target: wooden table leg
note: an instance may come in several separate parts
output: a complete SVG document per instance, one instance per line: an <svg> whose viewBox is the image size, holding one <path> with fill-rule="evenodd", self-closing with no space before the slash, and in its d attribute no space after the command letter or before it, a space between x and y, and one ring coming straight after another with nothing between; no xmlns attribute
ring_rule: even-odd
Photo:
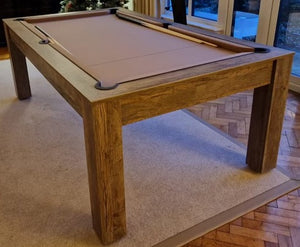
<svg viewBox="0 0 300 247"><path fill-rule="evenodd" d="M10 41L10 38L7 38L7 42L10 55L11 66L14 79L15 88L17 96L20 100L25 99L31 97L31 91L29 81L27 66L25 57L24 55L14 43ZM7 30L6 32L6 37L9 37Z"/></svg>
<svg viewBox="0 0 300 247"><path fill-rule="evenodd" d="M126 232L125 199L124 188L123 154L122 147L122 127L120 105L116 103L109 102L100 104L86 104L83 118L84 120L84 126L86 149L88 171L90 195L93 224L94 229L101 240L104 244L108 244L122 237Z"/></svg>
<svg viewBox="0 0 300 247"><path fill-rule="evenodd" d="M285 58L281 58L274 62L272 80L271 84L254 89L253 102L251 118L248 144L247 157L246 161L251 169L257 172L265 172L276 167L278 153L284 116L290 73L290 68L292 61L292 56Z"/></svg>

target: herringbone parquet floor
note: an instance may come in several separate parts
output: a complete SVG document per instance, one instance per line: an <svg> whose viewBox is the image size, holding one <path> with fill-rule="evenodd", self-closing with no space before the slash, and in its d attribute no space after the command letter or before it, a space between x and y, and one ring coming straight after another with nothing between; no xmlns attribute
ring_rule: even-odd
<svg viewBox="0 0 300 247"><path fill-rule="evenodd" d="M300 188L280 198L241 217L236 220L210 232L199 238L183 246L186 247L300 247ZM204 120L246 145L248 137L248 133L252 101L252 92L248 91L225 98L192 107L189 110ZM285 115L285 119L282 134L278 165L289 171L290 176L300 179L300 95L289 93ZM0 49L0 59L8 59L7 49Z"/></svg>
<svg viewBox="0 0 300 247"><path fill-rule="evenodd" d="M183 246L185 247L300 247L300 188L290 193L231 222ZM252 100L252 91L248 91L225 98L192 107L189 110L204 120L246 145L247 143ZM278 159L278 166L282 167L294 178L300 178L300 95L290 92L288 96L279 154Z"/></svg>

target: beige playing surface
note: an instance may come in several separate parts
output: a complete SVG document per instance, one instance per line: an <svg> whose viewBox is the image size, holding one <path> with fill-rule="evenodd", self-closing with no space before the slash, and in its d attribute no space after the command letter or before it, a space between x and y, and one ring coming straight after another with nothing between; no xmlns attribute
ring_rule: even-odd
<svg viewBox="0 0 300 247"><path fill-rule="evenodd" d="M240 55L245 53L237 53L221 48L216 48L208 45L200 44L157 31L126 21L120 20L114 15L106 15L102 16L97 16L35 23L38 27L44 31L71 54L71 56L90 72L94 76L103 83L103 86L109 86L127 81L185 68L228 58Z"/></svg>

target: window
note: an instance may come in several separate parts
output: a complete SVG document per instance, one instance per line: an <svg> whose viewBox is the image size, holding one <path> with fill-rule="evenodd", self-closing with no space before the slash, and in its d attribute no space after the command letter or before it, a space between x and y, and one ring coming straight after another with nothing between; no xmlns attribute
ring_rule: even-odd
<svg viewBox="0 0 300 247"><path fill-rule="evenodd" d="M231 32L231 36L241 39L249 40L255 42L257 33L259 18L259 14L261 1L259 0L250 0L244 1L236 0L234 1L233 14Z"/></svg>
<svg viewBox="0 0 300 247"><path fill-rule="evenodd" d="M209 20L216 21L218 20L218 7L219 1L217 0L193 0L192 3L191 15L197 17Z"/></svg>
<svg viewBox="0 0 300 247"><path fill-rule="evenodd" d="M187 21L189 25L194 25L206 29L235 37L241 39L243 39L287 49L295 52L292 70L292 74L290 84L291 89L300 93L300 4L300 0L211 0L186 0L186 5ZM172 19L172 11L171 0L165 0L162 12L162 17Z"/></svg>
<svg viewBox="0 0 300 247"><path fill-rule="evenodd" d="M224 31L228 2L230 0L221 0L223 1L215 0L185 0L186 5L186 9L187 19L188 24L193 25L199 26L203 28L218 32L224 33ZM162 17L173 19L172 12L172 7L171 0L165 0L161 13L162 13Z"/></svg>
<svg viewBox="0 0 300 247"><path fill-rule="evenodd" d="M292 70L292 74L300 78L300 24L299 26L300 20L300 0L293 0L289 1L283 0L281 2L278 17L276 32L275 36L274 45L275 46L294 51L295 53L293 65Z"/></svg>
<svg viewBox="0 0 300 247"><path fill-rule="evenodd" d="M218 4L219 0L185 0L186 10L187 15L214 21L217 21L218 15ZM165 9L168 11L172 11L172 5L171 0L166 0L165 3ZM191 9L191 12L188 10Z"/></svg>

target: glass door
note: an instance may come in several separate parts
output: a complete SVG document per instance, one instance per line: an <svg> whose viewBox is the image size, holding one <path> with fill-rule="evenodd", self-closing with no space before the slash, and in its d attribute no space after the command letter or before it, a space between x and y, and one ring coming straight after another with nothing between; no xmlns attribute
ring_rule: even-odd
<svg viewBox="0 0 300 247"><path fill-rule="evenodd" d="M191 12L191 16L195 16L196 17L214 21L217 21L218 19L218 13L219 1L217 0L195 0L190 2L192 7Z"/></svg>
<svg viewBox="0 0 300 247"><path fill-rule="evenodd" d="M256 42L286 49L296 52L295 53L292 70L290 88L295 91L300 92L300 0L230 0L229 5L229 17L226 26L226 34L237 38Z"/></svg>
<svg viewBox="0 0 300 247"><path fill-rule="evenodd" d="M228 16L225 29L225 34L241 39L262 43L267 44L268 35L270 26L270 22L272 21L273 1L278 2L278 0L229 0L228 7Z"/></svg>
<svg viewBox="0 0 300 247"><path fill-rule="evenodd" d="M297 77L300 77L300 0L289 0L291 1L282 0L280 6L277 23L276 33L275 35L274 46L294 51L295 53L292 70L292 74Z"/></svg>
<svg viewBox="0 0 300 247"><path fill-rule="evenodd" d="M252 41L256 41L257 32L259 20L259 13L261 2L260 0L248 0L244 1L236 0L235 2L234 0L233 12L231 32L231 36L241 39Z"/></svg>
<svg viewBox="0 0 300 247"><path fill-rule="evenodd" d="M186 13L186 17L188 25L196 26L205 29L224 34L225 32L225 24L227 19L228 7L228 2L232 0L184 0ZM160 4L161 8L160 9L160 16L166 19L173 19L172 6L172 0L157 0Z"/></svg>
<svg viewBox="0 0 300 247"><path fill-rule="evenodd" d="M300 92L300 0L210 0L185 0L187 20L189 25L193 25L216 32L222 33L231 36L241 39L247 40L291 50L295 52L290 87L294 91ZM162 13L164 18L168 18L170 10L170 0L156 0L162 3L163 9Z"/></svg>

